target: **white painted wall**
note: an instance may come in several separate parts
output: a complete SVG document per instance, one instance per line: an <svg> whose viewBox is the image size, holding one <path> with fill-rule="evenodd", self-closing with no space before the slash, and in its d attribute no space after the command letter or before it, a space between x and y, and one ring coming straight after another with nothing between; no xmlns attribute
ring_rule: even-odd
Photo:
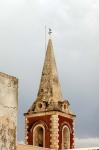
<svg viewBox="0 0 99 150"><path fill-rule="evenodd" d="M17 115L18 99L18 80L16 78L3 73L0 73L0 150L16 150L16 133L17 119Z"/></svg>
<svg viewBox="0 0 99 150"><path fill-rule="evenodd" d="M18 100L18 80L16 78L3 73L0 73L0 116L5 116L10 117L15 123L16 121L17 110Z"/></svg>

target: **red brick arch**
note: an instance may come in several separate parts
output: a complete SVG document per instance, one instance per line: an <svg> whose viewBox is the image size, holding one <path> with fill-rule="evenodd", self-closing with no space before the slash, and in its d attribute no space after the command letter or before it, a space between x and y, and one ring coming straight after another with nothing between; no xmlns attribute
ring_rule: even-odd
<svg viewBox="0 0 99 150"><path fill-rule="evenodd" d="M62 131L63 127L66 126L69 128L71 134L73 131L69 123L67 122L63 122L60 127L60 131Z"/></svg>
<svg viewBox="0 0 99 150"><path fill-rule="evenodd" d="M36 121L33 125L30 130L32 132L36 125L42 124L40 125L43 125L47 130L48 128L47 124L43 121L39 120L40 121Z"/></svg>

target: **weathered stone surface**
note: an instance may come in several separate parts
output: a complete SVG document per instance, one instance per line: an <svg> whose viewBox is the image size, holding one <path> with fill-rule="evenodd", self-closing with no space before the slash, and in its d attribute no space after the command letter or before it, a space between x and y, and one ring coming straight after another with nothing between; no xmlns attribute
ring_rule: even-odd
<svg viewBox="0 0 99 150"><path fill-rule="evenodd" d="M67 114L71 114L74 115L69 106L70 105L68 101L69 100L64 100L63 96L62 95L61 88L58 76L56 62L55 60L53 48L52 41L53 40L49 39L46 54L43 68L42 73L39 89L38 94L36 100L31 107L27 113L44 112L55 110L55 111L57 110L63 112Z"/></svg>
<svg viewBox="0 0 99 150"><path fill-rule="evenodd" d="M15 145L16 141L16 128L15 123L8 118L4 117L0 117L0 150L15 150L16 148L16 143Z"/></svg>
<svg viewBox="0 0 99 150"><path fill-rule="evenodd" d="M17 111L18 95L18 80L16 78L3 73L0 73L0 150L16 150L16 128L17 122L16 124L17 116Z"/></svg>
<svg viewBox="0 0 99 150"><path fill-rule="evenodd" d="M16 121L16 113L18 101L18 80L16 78L3 73L0 73L0 116L5 116L5 115L10 117L15 123Z"/></svg>
<svg viewBox="0 0 99 150"><path fill-rule="evenodd" d="M46 148L38 147L30 145L18 144L17 146L17 150L55 150L53 149Z"/></svg>
<svg viewBox="0 0 99 150"><path fill-rule="evenodd" d="M38 93L37 97L35 101L30 108L27 113L23 114L25 115L25 119L29 118L29 122L28 124L26 119L25 122L25 144L29 144L39 146L45 147L43 143L45 143L46 147L54 148L55 150L59 150L64 147L62 147L62 143L63 139L62 134L63 136L62 129L65 124L69 125L71 130L73 128L72 121L74 121L75 116L73 112L71 111L69 101L64 99L61 92L61 88L58 76L56 63L55 60L53 48L52 41L53 40L49 39L46 53L41 79ZM41 126L42 124L43 131L42 129L43 139L42 145L39 139L35 140L33 139L36 139L34 135L38 135L41 137L39 130L36 130L38 134L34 131L34 129L36 125ZM74 148L74 133L71 132L71 139L68 141L71 142L69 147L67 148ZM61 113L60 118L59 120L59 113ZM45 136L46 138L43 137ZM66 139L65 137L65 139L64 142ZM35 118L36 116L36 120ZM35 123L34 121L35 119ZM32 127L33 125L33 129Z"/></svg>
<svg viewBox="0 0 99 150"><path fill-rule="evenodd" d="M59 139L59 133L58 135L59 129L58 128L59 126L58 119L59 121L58 116L59 115L52 115L50 119L51 121L50 125L51 123L50 135L50 144L51 142L50 148L52 148L56 150L60 149L59 148L59 143L58 145L59 141L58 137Z"/></svg>
<svg viewBox="0 0 99 150"><path fill-rule="evenodd" d="M55 149L42 148L29 145L19 144L17 146L17 150L57 150ZM83 148L73 149L71 150L95 150L99 150L99 147L93 147L91 148ZM72 149L68 149L69 150L70 150Z"/></svg>

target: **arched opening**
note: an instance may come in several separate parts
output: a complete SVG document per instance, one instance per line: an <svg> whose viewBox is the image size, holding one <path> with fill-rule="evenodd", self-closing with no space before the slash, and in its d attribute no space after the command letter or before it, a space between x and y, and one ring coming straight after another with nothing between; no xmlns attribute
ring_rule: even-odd
<svg viewBox="0 0 99 150"><path fill-rule="evenodd" d="M41 125L36 125L33 131L33 145L35 146L44 147L45 143L45 130L43 126Z"/></svg>
<svg viewBox="0 0 99 150"><path fill-rule="evenodd" d="M69 128L65 125L62 130L62 143L63 149L70 149L70 132Z"/></svg>

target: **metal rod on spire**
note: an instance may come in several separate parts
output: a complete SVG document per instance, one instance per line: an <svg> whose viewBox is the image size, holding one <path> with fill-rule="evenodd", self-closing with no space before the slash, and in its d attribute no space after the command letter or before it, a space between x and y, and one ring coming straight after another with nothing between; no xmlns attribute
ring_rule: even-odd
<svg viewBox="0 0 99 150"><path fill-rule="evenodd" d="M49 27L49 33L48 31L49 37L51 35L52 31L51 27L50 29Z"/></svg>
<svg viewBox="0 0 99 150"><path fill-rule="evenodd" d="M45 51L46 49L46 24L45 26Z"/></svg>

